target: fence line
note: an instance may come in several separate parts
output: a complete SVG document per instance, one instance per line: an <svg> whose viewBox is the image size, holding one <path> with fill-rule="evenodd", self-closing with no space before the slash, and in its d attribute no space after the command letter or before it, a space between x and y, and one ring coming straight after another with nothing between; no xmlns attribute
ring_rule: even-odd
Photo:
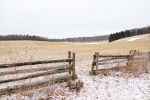
<svg viewBox="0 0 150 100"><path fill-rule="evenodd" d="M128 60L134 59L132 58L135 57L134 60L142 60L146 58L136 58L136 56L143 55L144 54L148 54L150 57L150 52L140 53L135 53L128 55L99 55L98 51L97 53L96 51L95 54L93 56L92 68L91 69L90 74L94 75L98 74L99 68L98 70L98 65L111 64L116 63L120 63L118 62L120 61L114 61L118 59L121 60L122 59L122 61L119 62L125 62L123 60L123 59ZM101 58L108 58L106 59L99 59ZM111 61L114 60L113 62L108 62L110 61ZM135 50L134 52L136 52ZM105 62L106 60L107 62Z"/></svg>
<svg viewBox="0 0 150 100"><path fill-rule="evenodd" d="M38 85L44 86L44 87L49 85L52 81L55 83L61 82L65 81L69 79L73 79L77 78L77 75L75 73L75 53L72 53L69 50L68 54L68 58L67 59L53 60L38 61L30 62L15 63L11 64L0 64L0 69L5 69L13 67L17 67L29 65L45 64L52 63L62 63L67 62L67 64L63 65L58 65L55 67L48 67L36 68L17 70L12 71L8 71L0 72L0 76L7 75L19 74L24 73L29 73L43 71L39 73L36 73L29 75L17 78L10 79L0 80L0 85L4 83L20 81L20 80L24 80L33 78L43 76L55 74L67 72L69 72L69 75L58 78L53 79L53 80L37 83L33 83L19 86L6 88L4 89L0 89L0 96L2 95L6 95L16 93L18 93L18 91L22 92L23 91L31 90L32 88L36 88L41 87ZM71 55L71 53L72 54L72 58Z"/></svg>

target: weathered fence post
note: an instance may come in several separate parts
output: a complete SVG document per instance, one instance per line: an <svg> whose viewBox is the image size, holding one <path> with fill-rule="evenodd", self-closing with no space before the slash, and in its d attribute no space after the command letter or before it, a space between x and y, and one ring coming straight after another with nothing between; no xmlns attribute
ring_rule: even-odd
<svg viewBox="0 0 150 100"><path fill-rule="evenodd" d="M75 79L76 78L75 69L75 53L73 53L73 57L72 70L72 78Z"/></svg>
<svg viewBox="0 0 150 100"><path fill-rule="evenodd" d="M88 73L91 75L95 75L95 71L94 68L96 63L95 59L96 61L96 55L94 53L93 58L92 67L90 72Z"/></svg>
<svg viewBox="0 0 150 100"><path fill-rule="evenodd" d="M150 52L148 52L149 57L150 56Z"/></svg>
<svg viewBox="0 0 150 100"><path fill-rule="evenodd" d="M92 70L93 73L94 71L95 61L96 55L94 53L93 58L92 67L91 71Z"/></svg>
<svg viewBox="0 0 150 100"><path fill-rule="evenodd" d="M96 65L95 76L98 72L98 63L99 53L97 52L95 53L96 59Z"/></svg>
<svg viewBox="0 0 150 100"><path fill-rule="evenodd" d="M68 51L68 58L71 58L71 51ZM71 68L71 61L68 62L68 63ZM69 74L71 74L71 70L70 69Z"/></svg>

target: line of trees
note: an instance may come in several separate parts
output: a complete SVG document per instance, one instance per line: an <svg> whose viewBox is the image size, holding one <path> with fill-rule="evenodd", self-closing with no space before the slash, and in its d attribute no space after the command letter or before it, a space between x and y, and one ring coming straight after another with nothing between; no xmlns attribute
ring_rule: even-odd
<svg viewBox="0 0 150 100"><path fill-rule="evenodd" d="M70 38L62 39L49 39L47 38L34 35L33 36L29 35L0 35L0 41L4 41L7 40L5 41L14 40L28 40L43 41L58 42L93 42L102 41L109 40L109 42L111 42L122 38L129 37L137 35L146 34L150 33L150 26L146 27L140 28L137 28L129 30L127 30L119 32L113 33L115 34L101 36L85 37Z"/></svg>
<svg viewBox="0 0 150 100"><path fill-rule="evenodd" d="M150 33L150 26L146 27L140 28L137 28L129 30L127 30L119 32L114 33L109 36L109 42L111 42L122 38L134 36L139 35L146 34Z"/></svg>
<svg viewBox="0 0 150 100"><path fill-rule="evenodd" d="M6 41L11 40L30 40L43 41L48 41L48 39L43 37L32 35L34 36L26 35L0 35L0 39L1 41L8 40Z"/></svg>
<svg viewBox="0 0 150 100"><path fill-rule="evenodd" d="M101 36L97 36L89 37L84 37L70 38L66 38L65 41L70 42L93 42L104 41L109 39L109 35L105 35Z"/></svg>

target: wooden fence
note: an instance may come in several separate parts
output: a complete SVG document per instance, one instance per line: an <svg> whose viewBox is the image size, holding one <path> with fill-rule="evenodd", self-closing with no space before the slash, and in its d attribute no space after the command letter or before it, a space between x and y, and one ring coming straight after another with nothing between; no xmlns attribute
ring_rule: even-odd
<svg viewBox="0 0 150 100"><path fill-rule="evenodd" d="M33 89L35 89L41 87L45 87L47 86L55 83L67 81L69 79L75 79L77 77L75 73L75 53L71 53L69 50L68 54L68 58L67 59L53 60L40 61L28 62L19 63L7 64L2 64L0 65L0 69L6 69L6 72L0 72L0 76L8 75L21 74L28 73L32 73L31 75L24 76L19 78L12 79L0 80L0 86L4 84L3 83L13 82L17 82L17 81L29 79L38 77L43 76L51 75L61 73L67 72L70 74L66 76L60 76L62 77L52 79L52 80L40 82L27 84L25 85L14 86L2 89L0 89L0 96L4 95L8 95L16 93L19 93L23 91L27 91ZM64 65L61 65L53 67L48 67L36 68L22 69L14 71L7 71L8 68L24 66L29 67L25 65L30 65L45 64L49 64L52 63L68 63ZM43 71L40 73L34 73L32 72Z"/></svg>
<svg viewBox="0 0 150 100"><path fill-rule="evenodd" d="M131 56L129 55L99 55L99 54L97 51L93 56L92 68L90 72L91 75L95 75L99 73L99 71L100 71L98 67L99 65L110 64L116 63L119 62L114 60L119 59L127 59Z"/></svg>
<svg viewBox="0 0 150 100"><path fill-rule="evenodd" d="M95 75L99 73L99 71L103 70L105 69L99 69L99 67L97 66L102 65L109 64L120 63L125 62L125 59L127 63L126 63L127 65L129 60L130 61L132 59L137 60L141 60L145 59L145 57L143 58L140 56L145 54L149 56L150 59L150 52L140 53L139 53L135 50L131 50L130 55L99 55L99 53L97 52L93 55L93 59L92 66L90 73L91 75ZM118 61L119 60L121 61Z"/></svg>

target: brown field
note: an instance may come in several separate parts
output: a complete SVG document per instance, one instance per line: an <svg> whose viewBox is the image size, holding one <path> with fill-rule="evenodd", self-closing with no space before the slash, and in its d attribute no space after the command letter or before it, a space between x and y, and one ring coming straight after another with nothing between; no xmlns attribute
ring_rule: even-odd
<svg viewBox="0 0 150 100"><path fill-rule="evenodd" d="M5 63L22 62L27 61L44 60L62 58L67 57L68 50L76 53L76 67L78 67L82 64L83 68L88 67L87 69L91 66L92 60L92 56L95 52L99 52L101 54L128 54L130 50L134 50L133 49L144 51L142 52L150 51L150 35L146 35L147 36L143 39L141 39L134 41L123 41L108 43L103 43L90 44L72 43L54 42L50 42L32 41L0 41L0 63ZM81 69L79 70L83 70L85 69Z"/></svg>
<svg viewBox="0 0 150 100"><path fill-rule="evenodd" d="M89 76L89 72L91 69L92 62L93 58L93 54L96 52L98 52L101 54L128 54L130 50L139 50L143 52L145 52L150 51L150 35L146 35L146 37L142 39L140 39L133 41L124 41L126 40L111 42L113 43L98 43L94 44L82 43L77 43L57 42L53 42L33 41L0 41L0 63L2 64L6 63L23 62L27 61L46 60L52 59L67 58L68 56L68 51L72 51L72 52L76 53L76 72L79 79L84 80L85 77L87 79L84 81L83 81L85 85L90 84L85 82L89 81L87 80L92 80L93 79ZM91 88L95 88L95 86L89 85Z"/></svg>
<svg viewBox="0 0 150 100"><path fill-rule="evenodd" d="M122 54L129 53L129 50L134 50L132 49L140 50L144 52L146 51L150 51L150 37L148 37L149 36L148 34L147 38L139 40L133 41L126 41L107 43L101 44L89 44L71 43L54 42L50 42L32 41L0 41L0 53L1 63L7 63L8 60L9 62L9 58L7 57L11 57L14 56L15 59L19 61L30 60L31 60L30 58L32 57L32 60L38 60L51 59L59 57L63 57L67 56L67 52L70 51L75 52L77 57L83 60L85 60L91 58L94 53L96 52L100 52L100 54ZM16 56L18 57L15 58L15 55ZM84 56L84 59L83 58ZM5 61L7 62L4 62Z"/></svg>

